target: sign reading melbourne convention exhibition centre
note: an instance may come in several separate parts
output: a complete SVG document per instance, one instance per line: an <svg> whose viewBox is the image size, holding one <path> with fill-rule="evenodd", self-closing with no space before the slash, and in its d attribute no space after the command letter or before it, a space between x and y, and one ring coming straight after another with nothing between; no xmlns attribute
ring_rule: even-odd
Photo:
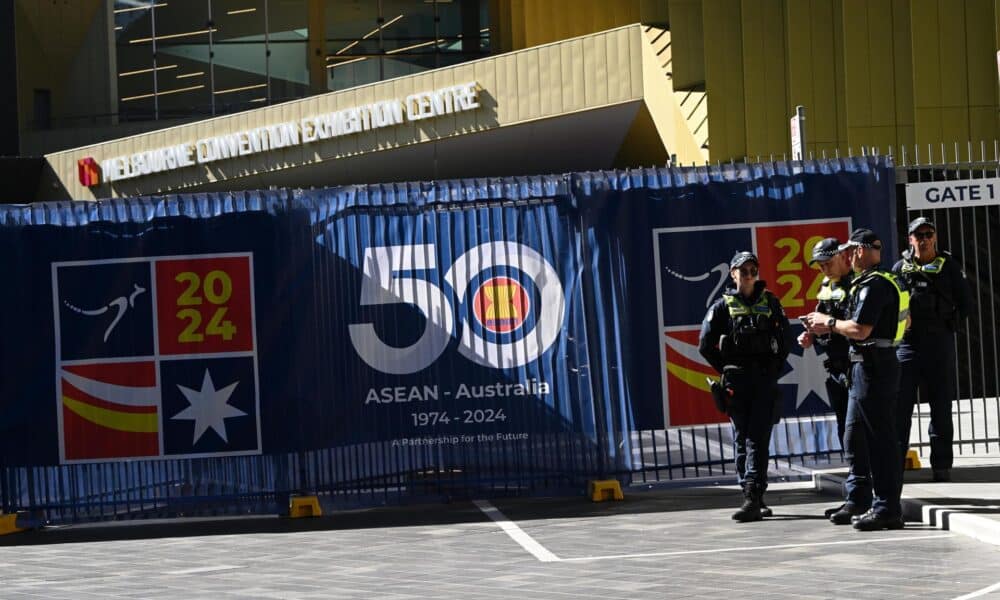
<svg viewBox="0 0 1000 600"><path fill-rule="evenodd" d="M234 158L338 137L471 110L479 107L476 81L434 90L411 94L402 99L391 99L260 127L106 159L100 163L104 181L113 182L225 159Z"/></svg>

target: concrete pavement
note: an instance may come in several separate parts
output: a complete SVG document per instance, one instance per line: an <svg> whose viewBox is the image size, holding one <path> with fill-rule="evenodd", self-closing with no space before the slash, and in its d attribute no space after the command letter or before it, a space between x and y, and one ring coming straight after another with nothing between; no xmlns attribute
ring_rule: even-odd
<svg viewBox="0 0 1000 600"><path fill-rule="evenodd" d="M658 598L824 599L985 598L1000 587L1000 549L963 535L913 523L901 531L865 533L827 523L821 513L836 500L815 490L811 481L772 484L767 496L776 516L759 523L736 524L729 517L741 499L733 484L626 490L625 502L592 503L582 497L497 499L335 513L321 518L292 520L275 518L195 519L58 527L0 537L0 597L5 599L166 598L386 598L390 600L529 597L547 600L596 597L617 599Z"/></svg>
<svg viewBox="0 0 1000 600"><path fill-rule="evenodd" d="M976 458L956 457L951 482L941 483L931 481L931 471L929 467L905 472L902 501L904 517L907 521L968 536L987 543L1000 546L1000 459L993 457ZM814 471L813 479L815 490L842 498L842 486L847 473L844 468Z"/></svg>

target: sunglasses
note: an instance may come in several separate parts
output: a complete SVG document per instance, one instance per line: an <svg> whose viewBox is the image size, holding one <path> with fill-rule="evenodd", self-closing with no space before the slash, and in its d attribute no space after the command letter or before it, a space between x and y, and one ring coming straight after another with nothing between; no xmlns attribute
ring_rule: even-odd
<svg viewBox="0 0 1000 600"><path fill-rule="evenodd" d="M928 240L933 238L936 232L932 231L928 231L920 232L918 231L911 234L916 240Z"/></svg>
<svg viewBox="0 0 1000 600"><path fill-rule="evenodd" d="M741 275L748 276L756 277L759 272L758 268L754 267L740 267L739 271Z"/></svg>

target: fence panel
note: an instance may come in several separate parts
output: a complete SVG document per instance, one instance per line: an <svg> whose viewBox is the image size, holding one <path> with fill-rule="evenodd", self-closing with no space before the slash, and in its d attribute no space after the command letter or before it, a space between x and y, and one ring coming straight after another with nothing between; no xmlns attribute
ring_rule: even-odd
<svg viewBox="0 0 1000 600"><path fill-rule="evenodd" d="M957 372L953 418L955 426L955 456L1000 456L1000 383L1000 343L996 326L1000 297L995 284L1000 281L1000 263L995 258L1000 247L1000 142L942 146L941 145L907 149L902 154L898 171L900 211L905 211L906 219L900 219L900 237L906 239L905 224L916 217L925 217L936 224L939 248L950 251L963 266L972 288L973 307L969 318L958 327L954 368ZM928 429L930 414L928 405L922 402L915 411L910 444L924 455L929 453Z"/></svg>
<svg viewBox="0 0 1000 600"><path fill-rule="evenodd" d="M0 509L30 511L45 522L280 511L291 493L317 493L332 507L368 506L460 496L582 491L586 479L612 476L636 482L729 473L733 467L729 423L712 409L704 377L714 374L696 351L697 329L705 309L721 290L733 250L750 248L761 254L762 271L793 317L812 308L818 278L803 259L817 238L846 235L857 222L894 232L892 165L880 157L843 159L340 188L314 191L184 195L99 202L0 207L0 241L9 251L0 276L18 284L3 302L5 313L20 315L0 349ZM775 430L771 453L788 469L829 460L839 451L818 355L794 348L781 381L785 417Z"/></svg>

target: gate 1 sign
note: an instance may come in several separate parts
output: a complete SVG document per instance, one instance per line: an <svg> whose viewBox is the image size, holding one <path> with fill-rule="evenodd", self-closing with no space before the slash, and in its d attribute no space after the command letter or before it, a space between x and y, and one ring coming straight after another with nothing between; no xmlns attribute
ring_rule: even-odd
<svg viewBox="0 0 1000 600"><path fill-rule="evenodd" d="M906 184L906 200L908 210L915 210L994 205L1000 204L1000 178L946 181Z"/></svg>

